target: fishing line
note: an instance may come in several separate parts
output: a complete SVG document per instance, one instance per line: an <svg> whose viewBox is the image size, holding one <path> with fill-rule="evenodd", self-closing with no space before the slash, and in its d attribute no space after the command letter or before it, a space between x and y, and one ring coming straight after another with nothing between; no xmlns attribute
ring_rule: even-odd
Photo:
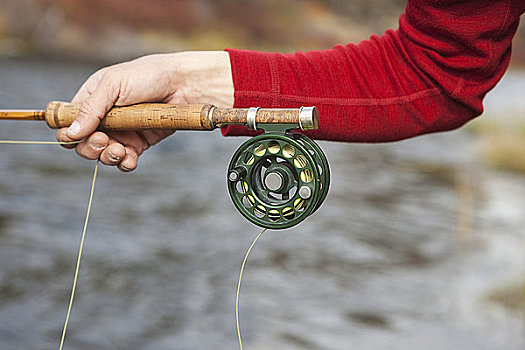
<svg viewBox="0 0 525 350"><path fill-rule="evenodd" d="M80 241L73 281L70 297L63 328L60 342L58 350L62 350L66 335L77 285L84 243L90 216L92 206L95 187L98 170L99 161L97 160L93 173L91 187L85 219ZM267 229L266 227L257 235L247 251L242 263L240 271L236 293L235 311L237 332L240 350L243 350L240 328L239 313L239 301L242 278L245 266L250 253L258 240ZM39 144L43 145L72 144L78 143L81 141L66 142L44 141L27 141L5 140L0 140L0 144Z"/></svg>
<svg viewBox="0 0 525 350"><path fill-rule="evenodd" d="M239 312L239 299L241 284L242 279L245 265L247 261L249 255L252 249L255 245L258 240L267 229L266 227L258 234L252 243L247 251L241 266L238 283L237 287L236 298L235 308L236 324L238 338L240 350L243 350L242 340L240 331Z"/></svg>
<svg viewBox="0 0 525 350"><path fill-rule="evenodd" d="M261 130L266 132L247 141L239 147L233 156L228 167L228 191L235 207L248 220L264 229L258 234L250 246L241 265L236 295L236 325L240 349L243 350L239 318L239 299L241 283L245 265L252 249L266 229L283 229L293 227L314 213L321 205L327 196L330 180L330 171L327 159L319 146L305 135L293 131L300 130L304 131L317 129L319 125L319 112L314 106L304 106L300 108L263 108L255 107L244 109L214 107L208 104L194 105L137 104L131 106L113 107L100 123L101 130L132 130L154 129L177 130L209 130L228 125L244 125L253 130ZM79 112L80 105L54 101L48 104L44 110L0 110L0 119L11 120L33 120L44 121L53 129L70 126ZM98 160L94 173L87 214L79 250L69 305L59 347L62 350L75 292L84 240L91 207L98 165ZM74 144L79 142L17 141L0 141L7 144Z"/></svg>
<svg viewBox="0 0 525 350"><path fill-rule="evenodd" d="M45 145L64 145L77 144L81 142L82 141L31 141L27 141L7 140L0 140L0 144L23 144L38 145L36 144Z"/></svg>
<svg viewBox="0 0 525 350"><path fill-rule="evenodd" d="M92 206L96 180L98 169L99 162L97 159L93 173L92 182L86 214L82 233L78 253L76 266L74 276L70 299L67 311L60 343L59 350L62 350L63 344L65 339L66 333L71 311L72 306L75 294L78 277L84 242Z"/></svg>
<svg viewBox="0 0 525 350"><path fill-rule="evenodd" d="M98 172L99 161L97 159L92 176L92 181L88 203L85 219L78 252L76 265L68 308L67 310L59 346L59 350L62 350L70 317L72 306L74 300L78 278L82 254L86 234L92 206L97 174ZM0 140L0 144L27 144L34 145L38 144L43 145L55 145L76 144L82 141L63 142L57 141L29 141L7 140Z"/></svg>

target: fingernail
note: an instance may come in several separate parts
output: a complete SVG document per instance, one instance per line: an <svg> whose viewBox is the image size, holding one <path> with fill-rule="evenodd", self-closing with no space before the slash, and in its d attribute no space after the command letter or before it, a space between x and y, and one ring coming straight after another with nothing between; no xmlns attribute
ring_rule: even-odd
<svg viewBox="0 0 525 350"><path fill-rule="evenodd" d="M111 153L112 152L108 150L108 155L111 161L112 161L116 162L121 160L122 158L123 157L116 156Z"/></svg>
<svg viewBox="0 0 525 350"><path fill-rule="evenodd" d="M107 145L105 144L98 143L97 141L93 140L91 140L90 143L90 145L93 149L98 151L101 150L105 149Z"/></svg>
<svg viewBox="0 0 525 350"><path fill-rule="evenodd" d="M69 126L68 131L73 134L77 134L80 130L80 123L76 121L75 121Z"/></svg>
<svg viewBox="0 0 525 350"><path fill-rule="evenodd" d="M133 169L130 169L122 165L119 165L119 168L124 171L127 172L129 172Z"/></svg>

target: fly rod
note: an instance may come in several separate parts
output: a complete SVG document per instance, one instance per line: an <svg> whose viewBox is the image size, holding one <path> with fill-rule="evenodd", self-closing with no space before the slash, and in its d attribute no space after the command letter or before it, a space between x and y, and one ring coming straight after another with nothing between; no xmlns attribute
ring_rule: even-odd
<svg viewBox="0 0 525 350"><path fill-rule="evenodd" d="M99 130L128 130L151 129L182 130L209 130L228 125L244 125L253 130L261 130L265 132L246 141L234 154L228 167L227 176L228 190L233 203L239 212L250 221L259 226L272 229L282 229L291 227L301 222L316 211L324 201L328 192L330 180L329 164L320 147L312 140L300 133L291 133L292 130L310 130L318 128L319 116L316 107L287 108L220 108L208 104L192 105L174 105L158 103L146 103L120 107L113 107L100 122ZM32 120L45 121L50 128L69 127L78 115L80 105L54 101L49 103L44 110L0 110L0 120Z"/></svg>
<svg viewBox="0 0 525 350"><path fill-rule="evenodd" d="M228 125L244 125L256 131L258 124L277 125L290 125L290 129L299 128L303 130L318 129L318 113L316 107L286 108L228 108L216 107L209 104L175 105L160 103L144 103L121 107L113 107L100 122L99 130L129 130L152 129L177 130L209 130ZM70 126L78 114L81 105L54 101L48 104L44 110L0 110L0 120L30 120L45 121L49 127L56 129Z"/></svg>

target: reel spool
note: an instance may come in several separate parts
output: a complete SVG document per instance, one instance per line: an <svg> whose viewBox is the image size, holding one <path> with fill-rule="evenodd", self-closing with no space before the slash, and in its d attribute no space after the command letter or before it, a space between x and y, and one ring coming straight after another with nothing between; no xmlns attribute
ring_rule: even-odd
<svg viewBox="0 0 525 350"><path fill-rule="evenodd" d="M324 154L319 146L305 135L286 132L265 133L255 137L242 144L232 157L228 169L228 188L230 196L235 206L243 216L256 225L270 229L282 229L291 227L298 224L316 211L323 202L328 192L330 179L330 172L328 163Z"/></svg>

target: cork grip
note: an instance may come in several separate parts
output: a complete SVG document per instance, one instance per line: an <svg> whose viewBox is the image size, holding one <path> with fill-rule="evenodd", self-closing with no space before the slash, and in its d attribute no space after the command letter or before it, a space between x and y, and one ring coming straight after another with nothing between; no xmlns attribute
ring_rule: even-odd
<svg viewBox="0 0 525 350"><path fill-rule="evenodd" d="M99 130L127 130L150 129L191 130L211 130L213 129L208 120L208 112L212 105L175 105L159 103L146 103L122 107L113 107L100 122ZM63 102L54 101L47 104L45 112L47 124L52 128L60 128L69 126L74 121L80 109L80 105L71 104Z"/></svg>
<svg viewBox="0 0 525 350"><path fill-rule="evenodd" d="M100 122L99 130L129 130L152 129L187 130L208 130L227 125L246 125L250 109L234 108L218 108L208 104L192 105L175 105L159 103L144 103L122 107L113 107ZM314 106L298 109L270 109L258 108L255 114L254 124L291 124L300 125L303 130L318 128L318 113ZM48 125L52 128L68 127L75 119L81 106L69 103L53 101L46 106L45 113L45 119Z"/></svg>

